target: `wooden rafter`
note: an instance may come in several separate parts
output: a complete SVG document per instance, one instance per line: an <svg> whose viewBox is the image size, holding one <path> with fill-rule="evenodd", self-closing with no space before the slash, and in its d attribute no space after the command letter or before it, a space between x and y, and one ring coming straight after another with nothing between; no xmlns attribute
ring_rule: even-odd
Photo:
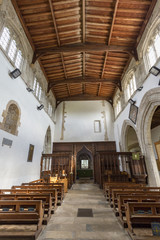
<svg viewBox="0 0 160 240"><path fill-rule="evenodd" d="M111 98L101 96L97 96L85 94L79 94L81 95L76 95L68 97L61 98L57 98L57 102L70 101L76 101L91 100L104 100L109 101L110 99Z"/></svg>
<svg viewBox="0 0 160 240"><path fill-rule="evenodd" d="M36 50L33 57L32 63L35 63L36 60L45 55L57 53L67 53L84 52L104 52L108 51L115 52L119 52L128 53L128 54L133 56L134 52L133 48L126 46L110 45L95 43L83 43L81 44L74 44L63 46L50 48L46 48L42 50Z"/></svg>
<svg viewBox="0 0 160 240"><path fill-rule="evenodd" d="M50 11L51 9L52 18L54 26L54 27L56 34L57 41L59 48L61 45L59 35L56 21L54 12L52 0L47 0L49 1ZM65 79L67 79L67 75L65 65L63 54L61 51L60 55L61 55L62 64L64 72ZM70 95L70 91L68 83L67 86L69 97Z"/></svg>
<svg viewBox="0 0 160 240"><path fill-rule="evenodd" d="M115 21L115 19L117 11L119 0L116 0L114 11L112 21L111 27L108 40L108 45L110 45L112 34ZM106 51L105 54L104 62L102 70L101 78L103 78L105 70L106 63L108 55L108 51ZM98 96L99 96L101 88L101 82L99 88L98 92Z"/></svg>
<svg viewBox="0 0 160 240"><path fill-rule="evenodd" d="M109 79L96 78L86 77L75 77L77 78L72 78L64 80L50 81L48 84L48 92L56 85L64 84L77 83L81 84L88 83L98 84L99 83L104 83L117 86L118 88L119 86L119 81L117 84L117 81Z"/></svg>

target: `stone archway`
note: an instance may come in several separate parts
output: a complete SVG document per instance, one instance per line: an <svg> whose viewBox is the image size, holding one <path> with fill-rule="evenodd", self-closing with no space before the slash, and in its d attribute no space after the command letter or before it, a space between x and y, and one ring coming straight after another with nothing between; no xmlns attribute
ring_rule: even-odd
<svg viewBox="0 0 160 240"><path fill-rule="evenodd" d="M147 92L144 96L141 102L138 113L137 122L137 127L142 153L145 157L147 170L148 172L148 181L150 186L160 186L160 178L155 158L153 150L151 136L151 132L150 130L152 118L156 108L160 105L160 88L154 88Z"/></svg>
<svg viewBox="0 0 160 240"><path fill-rule="evenodd" d="M134 124L130 121L129 120L125 120L123 123L121 131L121 145L122 151L126 152L128 151L127 142L127 137L129 128L132 127L134 130L137 137L138 143L139 141L137 131L137 129L136 129Z"/></svg>
<svg viewBox="0 0 160 240"><path fill-rule="evenodd" d="M93 157L91 152L84 146L83 146L81 150L77 153L77 162L76 160L77 164L76 163L77 171L77 177L80 178L85 178L85 177L89 178L93 178ZM86 167L82 167L82 162L83 162L86 161L87 163Z"/></svg>
<svg viewBox="0 0 160 240"><path fill-rule="evenodd" d="M47 153L45 154L50 153L52 152L52 147L51 134L51 130L50 125L47 129L44 142L43 153Z"/></svg>

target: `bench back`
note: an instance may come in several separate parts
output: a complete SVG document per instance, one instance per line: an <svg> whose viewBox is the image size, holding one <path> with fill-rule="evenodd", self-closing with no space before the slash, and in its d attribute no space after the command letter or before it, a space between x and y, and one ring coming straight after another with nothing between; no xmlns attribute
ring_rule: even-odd
<svg viewBox="0 0 160 240"><path fill-rule="evenodd" d="M57 190L55 189L48 189L50 190L46 189L0 189L0 194L6 194L4 195L15 194L27 194L25 195L32 194L37 194L35 195L41 194L39 195L46 194L50 194L52 199L52 203L54 203L54 206L57 206Z"/></svg>
<svg viewBox="0 0 160 240"><path fill-rule="evenodd" d="M152 222L159 222L160 224L160 203L158 202L147 202L149 203L141 202L132 203L134 202L129 202L125 204L126 219L127 221L128 228L132 233L133 231L133 225L134 227L136 226L140 227L140 226L144 227L145 225L150 226Z"/></svg>
<svg viewBox="0 0 160 240"><path fill-rule="evenodd" d="M42 201L40 200L0 200L0 222L1 224L5 223L13 223L11 224L17 223L21 223L26 224L30 223L34 223L38 224L37 229L41 227L42 226L43 216L44 211L42 207Z"/></svg>
<svg viewBox="0 0 160 240"><path fill-rule="evenodd" d="M140 195L139 194L135 195L130 195L132 196L126 195L118 195L118 211L121 217L122 217L122 213L125 209L125 204L130 202L144 202L142 203L148 202L146 203L155 202L160 202L160 195L156 195L156 197L154 194L150 195L151 194L147 195L148 194L144 195Z"/></svg>

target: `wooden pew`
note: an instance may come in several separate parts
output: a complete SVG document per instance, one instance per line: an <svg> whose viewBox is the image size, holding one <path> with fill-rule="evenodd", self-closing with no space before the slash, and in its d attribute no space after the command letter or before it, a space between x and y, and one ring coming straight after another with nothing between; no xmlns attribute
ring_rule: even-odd
<svg viewBox="0 0 160 240"><path fill-rule="evenodd" d="M143 239L150 240L155 238L153 235L151 237L151 231L149 234L149 230L151 229L144 229L144 227L152 228L151 227L151 223L156 222L156 223L160 223L160 203L155 202L153 203L138 202L134 203L129 202L125 204L126 217L128 228L128 232L130 236L133 240ZM142 226L143 227L143 237L142 234L140 235L140 231ZM160 235L159 237L156 237L157 240L160 239Z"/></svg>
<svg viewBox="0 0 160 240"><path fill-rule="evenodd" d="M51 194L52 202L52 207L51 214L53 214L57 208L57 190L55 189L48 189L50 190L46 189L0 189L0 194L24 194L22 193L27 194L33 193L36 194Z"/></svg>
<svg viewBox="0 0 160 240"><path fill-rule="evenodd" d="M21 193L22 194L18 193L14 194L0 194L0 200L31 200L41 200L42 202L42 206L44 210L43 223L44 224L46 225L50 219L51 218L52 202L51 195L50 193L46 194L42 193L44 194L28 193L30 194Z"/></svg>
<svg viewBox="0 0 160 240"><path fill-rule="evenodd" d="M155 202L160 202L160 194L154 195L154 193L150 193L150 191L147 195L147 193L144 193L144 195L139 195L138 193L134 195L118 195L118 209L119 217L120 217L119 219L121 223L124 226L122 227L127 227L126 221L125 210L125 204L128 202L148 202L146 203Z"/></svg>
<svg viewBox="0 0 160 240"><path fill-rule="evenodd" d="M56 188L58 193L59 199L62 198L63 201L64 197L64 183L23 183L20 185L25 186L44 186L48 188L48 187L52 187L51 186Z"/></svg>
<svg viewBox="0 0 160 240"><path fill-rule="evenodd" d="M26 201L22 200L4 200L0 200L0 226L2 230L2 224L5 224L5 229L2 231L0 231L0 239L4 240L5 239L9 239L32 240L37 238L42 229L43 214L42 201L30 200ZM34 224L34 230L33 228L28 230L24 229L24 225L32 225L30 224ZM13 225L14 229L11 231L9 229L9 225ZM19 224L15 226L15 224ZM8 225L8 230L7 228Z"/></svg>
<svg viewBox="0 0 160 240"><path fill-rule="evenodd" d="M64 195L63 185L40 185L34 184L36 185L26 185L16 186L12 186L12 189L40 189L44 190L57 189L57 196L58 200L57 205L61 205L62 201L63 201Z"/></svg>
<svg viewBox="0 0 160 240"><path fill-rule="evenodd" d="M129 186L123 187L123 186L121 187L117 186L119 187L110 188L109 191L109 199L108 199L110 203L114 200L112 199L113 195L113 192L118 191L133 191L131 190L136 191L159 191L160 193L160 188L158 187L143 187L139 186L135 187L135 186L133 187Z"/></svg>
<svg viewBox="0 0 160 240"><path fill-rule="evenodd" d="M113 189L112 192L112 200L111 207L113 207L113 208L116 212L116 208L118 207L118 195L133 195L137 194L146 195L146 194L151 195L160 195L160 192L158 191L152 191L150 190L146 191L148 190L141 188L143 189L126 189L125 191L123 190L119 190Z"/></svg>
<svg viewBox="0 0 160 240"><path fill-rule="evenodd" d="M109 193L110 193L112 189L117 188L124 188L122 189L128 188L132 188L137 187L135 188L139 187L137 188L141 187L145 187L145 185L143 184L129 183L131 182L126 183L126 182L124 183L111 183L109 184L107 183L104 188L104 195L106 196L107 200L108 200L110 196Z"/></svg>

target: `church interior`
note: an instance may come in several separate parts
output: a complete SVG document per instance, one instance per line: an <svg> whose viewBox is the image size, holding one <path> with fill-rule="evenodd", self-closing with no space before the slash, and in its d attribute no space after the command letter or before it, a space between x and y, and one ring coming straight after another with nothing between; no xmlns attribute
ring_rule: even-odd
<svg viewBox="0 0 160 240"><path fill-rule="evenodd" d="M123 240L160 240L160 234L160 0L0 0L0 151L0 240Z"/></svg>

